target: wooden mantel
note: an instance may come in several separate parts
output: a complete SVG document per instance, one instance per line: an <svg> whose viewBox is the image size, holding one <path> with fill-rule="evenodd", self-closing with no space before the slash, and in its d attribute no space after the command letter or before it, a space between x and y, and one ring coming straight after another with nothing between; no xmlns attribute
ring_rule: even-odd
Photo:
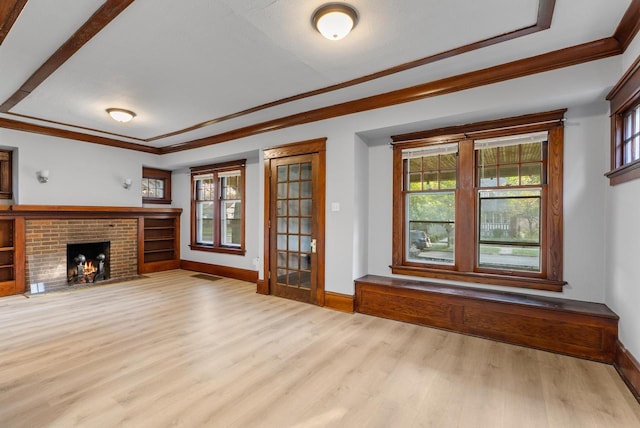
<svg viewBox="0 0 640 428"><path fill-rule="evenodd" d="M88 216L93 217L97 216L114 217L137 217L141 215L180 215L183 209L177 208L157 208L135 207L97 206L48 205L6 205L0 207L0 215L25 216L29 217L33 216L44 217L67 217Z"/></svg>
<svg viewBox="0 0 640 428"><path fill-rule="evenodd" d="M160 208L101 206L37 205L2 205L0 209L0 296L24 293L27 280L26 273L26 232L32 221L36 222L50 219L55 221L93 219L115 220L120 219L137 219L138 274L180 268L180 217L183 209L175 208Z"/></svg>

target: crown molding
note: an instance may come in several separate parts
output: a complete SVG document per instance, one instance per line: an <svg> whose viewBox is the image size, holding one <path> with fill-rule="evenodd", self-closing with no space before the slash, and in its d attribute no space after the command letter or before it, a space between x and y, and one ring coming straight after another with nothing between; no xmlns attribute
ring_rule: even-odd
<svg viewBox="0 0 640 428"><path fill-rule="evenodd" d="M145 145L127 142L111 138L108 138L90 134L33 124L0 117L0 128L3 128L32 133L68 139L103 145L125 149L155 154L161 154L160 149Z"/></svg>
<svg viewBox="0 0 640 428"><path fill-rule="evenodd" d="M188 150L229 141L262 133L350 114L372 110L433 97L491 84L575 65L620 54L621 50L619 43L612 37L607 38L515 61L406 88L308 111L275 119L204 138L160 148L162 154Z"/></svg>

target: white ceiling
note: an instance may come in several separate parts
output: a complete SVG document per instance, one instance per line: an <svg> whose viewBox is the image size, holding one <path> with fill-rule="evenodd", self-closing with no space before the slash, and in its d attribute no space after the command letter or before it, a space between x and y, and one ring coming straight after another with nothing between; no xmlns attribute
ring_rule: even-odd
<svg viewBox="0 0 640 428"><path fill-rule="evenodd" d="M535 24L539 0L349 0L361 15L358 25L348 37L338 43L326 40L310 26L311 15L323 0L136 0L8 113L0 117L94 134L161 148L304 111L394 90L612 36L631 0L557 0L550 29L358 85L266 109L187 132L151 141L145 140L280 99L346 81ZM6 100L104 3L100 0L29 0L0 48L0 104ZM111 106L134 110L138 116L129 124L117 124L104 111Z"/></svg>

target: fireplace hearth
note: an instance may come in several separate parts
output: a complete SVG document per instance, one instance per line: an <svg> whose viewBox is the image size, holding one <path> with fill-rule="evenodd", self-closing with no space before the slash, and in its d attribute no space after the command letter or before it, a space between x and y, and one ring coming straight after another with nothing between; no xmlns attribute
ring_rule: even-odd
<svg viewBox="0 0 640 428"><path fill-rule="evenodd" d="M110 241L100 242L67 244L67 279L68 285L94 283L109 278L109 263Z"/></svg>
<svg viewBox="0 0 640 428"><path fill-rule="evenodd" d="M138 275L138 218L73 218L69 219L26 219L25 234L26 245L25 252L26 263L25 276L26 288L32 294L58 292L116 281L131 279ZM96 256L101 253L105 255L104 271L106 280L98 279L97 283L73 283L69 281L77 272L77 264L73 260L78 254L82 254L97 267ZM103 248L87 251L74 249L70 256L68 245L85 243L109 243L109 249Z"/></svg>

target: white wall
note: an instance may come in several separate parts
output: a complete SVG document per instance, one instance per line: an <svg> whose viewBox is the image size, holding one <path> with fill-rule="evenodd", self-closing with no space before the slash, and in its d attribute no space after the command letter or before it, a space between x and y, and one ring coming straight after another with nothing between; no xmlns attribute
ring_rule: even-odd
<svg viewBox="0 0 640 428"><path fill-rule="evenodd" d="M640 355L640 311L638 306L640 302L640 264L639 260L640 250L640 180L636 180L618 185L609 189L606 204L608 208L607 241L608 252L607 256L606 277L607 304L620 316L619 335L621 341L638 359Z"/></svg>
<svg viewBox="0 0 640 428"><path fill-rule="evenodd" d="M370 187L369 178L369 150L366 144L359 135L355 135L354 150L354 166L353 170L354 190L354 225L353 248L354 262L352 275L354 279L362 276L368 274L368 266L369 232L368 228L369 220L369 191Z"/></svg>
<svg viewBox="0 0 640 428"><path fill-rule="evenodd" d="M327 290L345 294L353 294L353 279L365 273L388 275L391 258L391 149L369 136L389 133L401 126L416 130L512 116L569 107L566 126L565 199L565 277L570 283L563 294L547 293L556 296L603 302L605 298L604 240L605 214L602 199L607 185L601 174L606 171L608 131L606 105L593 101L603 99L607 89L620 75L620 58L612 58L433 98L284 129L198 149L158 156L8 130L0 129L0 145L18 148L18 204L103 205L141 206L139 177L143 165L173 170L172 206L183 208L181 254L184 259L255 270L254 259L263 255L263 164L261 151L266 148L321 137L327 137L326 251L325 284ZM248 158L246 174L246 256L241 256L193 251L189 249L189 227L190 191L188 167L241 158ZM45 185L37 183L35 172L44 168L51 170L51 181ZM127 191L120 185L124 177L134 177L134 187ZM333 202L340 204L340 211L330 211Z"/></svg>
<svg viewBox="0 0 640 428"><path fill-rule="evenodd" d="M567 111L565 124L564 187L564 278L568 283L562 294L530 290L510 290L535 294L598 302L604 302L604 205L602 201L604 193L605 180L602 174L606 166L607 147L601 142L608 136L606 104L600 103L589 108L572 108ZM370 225L369 230L371 240L369 266L369 274L389 275L392 246L392 234L389 226L392 221L392 150L387 146L373 146L370 151ZM505 288L474 284L473 287L500 289ZM452 282L461 285L470 285L460 282Z"/></svg>
<svg viewBox="0 0 640 428"><path fill-rule="evenodd" d="M327 137L326 251L325 290L353 295L353 279L363 273L388 275L391 256L391 152L387 145L379 146L360 137L371 131L389 129L406 124L432 128L570 107L566 129L567 157L565 187L565 261L565 277L570 283L563 294L545 293L555 296L600 302L604 301L603 245L585 245L585 235L594 234L602 236L604 228L604 211L601 203L606 152L602 140L607 134L606 110L602 104L591 106L593 100L602 100L607 90L603 89L618 77L621 58L610 58L572 67L406 104L331 119L244 138L230 142L162 156L160 168L174 169L249 156L261 156L260 151L265 148L321 137ZM192 252L188 250L188 216L183 216L182 258L249 269L253 269L253 258L262 256L262 230L263 204L261 191L246 199L258 198L254 209L247 208L247 253L246 257L209 253ZM174 178L174 204L189 212L188 177ZM247 186L262 187L262 163L248 172ZM331 211L332 202L340 203L340 212ZM600 198L593 198L587 189L595 189ZM365 242L366 250L353 250ZM185 193L181 198L177 194L181 187ZM366 238L360 235L362 230L367 230ZM580 212L590 212L585 219ZM368 183L362 182L366 174Z"/></svg>
<svg viewBox="0 0 640 428"><path fill-rule="evenodd" d="M607 252L605 282L606 302L609 307L620 316L619 329L619 339L636 358L640 360L640 258L640 180L635 180L607 188L605 201L606 213L606 231L605 235ZM640 36L636 36L633 42L623 56L621 69L618 77L623 75L640 54ZM609 146L609 137L606 141L607 149ZM616 83L617 79L612 81L612 85Z"/></svg>
<svg viewBox="0 0 640 428"><path fill-rule="evenodd" d="M142 165L153 165L156 157L149 154L58 138L0 128L0 147L18 149L14 165L14 204L54 205L117 206L141 206L141 185ZM47 168L50 172L49 183L42 184L37 179L37 172ZM132 178L133 186L128 190L123 188L123 179Z"/></svg>
<svg viewBox="0 0 640 428"><path fill-rule="evenodd" d="M245 205L245 229L246 253L242 255L225 254L191 250L189 246L190 242L190 205L191 201L190 190L190 172L188 168L184 168L174 171L172 175L172 206L183 208L183 214L181 218L181 259L193 261L234 267L244 269L257 270L254 262L254 258L262 258L261 248L258 238L263 230L258 228L258 222L262 208L263 191L259 183L259 176L263 174L262 164L256 159L247 160L245 171Z"/></svg>
<svg viewBox="0 0 640 428"><path fill-rule="evenodd" d="M569 282L563 294L569 298L603 303L605 299L604 283L605 285L604 262L606 253L605 232L605 206L603 202L608 183L603 174L607 171L609 150L607 143L609 136L608 104L602 101L594 105L572 108L566 113L564 163L564 226L564 279Z"/></svg>

